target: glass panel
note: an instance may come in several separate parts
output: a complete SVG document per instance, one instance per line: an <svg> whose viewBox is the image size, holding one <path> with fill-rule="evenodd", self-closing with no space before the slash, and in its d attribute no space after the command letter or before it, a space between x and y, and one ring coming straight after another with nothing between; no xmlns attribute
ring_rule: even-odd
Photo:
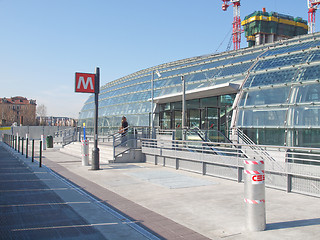
<svg viewBox="0 0 320 240"><path fill-rule="evenodd" d="M296 103L315 102L320 102L320 84L311 84L313 85L309 85L296 87L293 89L293 93L291 99L291 103Z"/></svg>
<svg viewBox="0 0 320 240"><path fill-rule="evenodd" d="M191 84L190 83L186 85L186 90L192 90L198 88L202 88L206 87L210 85L210 82L206 81L205 82L201 81L203 82L199 82Z"/></svg>
<svg viewBox="0 0 320 240"><path fill-rule="evenodd" d="M207 111L207 119L206 123L207 123L206 129L213 129L218 130L219 128L219 123L218 108L208 108Z"/></svg>
<svg viewBox="0 0 320 240"><path fill-rule="evenodd" d="M191 109L188 111L189 121L189 127L192 128L196 128L194 127L200 128L200 110Z"/></svg>
<svg viewBox="0 0 320 240"><path fill-rule="evenodd" d="M195 100L190 100L186 101L187 109L195 108L199 108L199 99L193 99Z"/></svg>
<svg viewBox="0 0 320 240"><path fill-rule="evenodd" d="M236 95L234 94L230 94L228 95L224 95L220 96L220 105L223 106L231 105L232 106Z"/></svg>
<svg viewBox="0 0 320 240"><path fill-rule="evenodd" d="M173 94L175 93L182 92L182 90L180 89L182 89L180 85L177 86L167 87L157 91L154 91L154 97L157 97L169 94Z"/></svg>
<svg viewBox="0 0 320 240"><path fill-rule="evenodd" d="M319 43L319 41L313 41L305 43L291 45L282 47L284 46L277 47L274 49L268 51L261 56L267 56L279 54L290 52L297 51L304 49L311 48L309 47L317 46Z"/></svg>
<svg viewBox="0 0 320 240"><path fill-rule="evenodd" d="M161 123L161 128L164 129L171 129L171 112L163 112L159 114L161 114L160 125Z"/></svg>
<svg viewBox="0 0 320 240"><path fill-rule="evenodd" d="M307 53L301 53L297 54L288 55L281 57L277 57L261 61L257 62L259 63L251 70L256 70L256 71L265 69L269 69L281 67L289 65L295 65L305 61L307 56L310 55Z"/></svg>
<svg viewBox="0 0 320 240"><path fill-rule="evenodd" d="M249 127L254 126L260 127L265 126L273 126L277 127L280 126L284 126L284 123L286 115L286 109L253 109L255 110L250 109L246 109L239 112L239 117L238 122L239 126Z"/></svg>
<svg viewBox="0 0 320 240"><path fill-rule="evenodd" d="M258 74L254 74L250 76L244 85L244 88L251 87L259 86L272 85L282 83L292 82L293 80L294 74L296 73L297 69L298 68L293 68L293 69L281 71L276 71Z"/></svg>
<svg viewBox="0 0 320 240"><path fill-rule="evenodd" d="M313 126L320 127L320 111L319 107L315 106L302 106L304 107L299 107L291 108L289 112L288 123L289 126L298 126L309 127Z"/></svg>
<svg viewBox="0 0 320 240"><path fill-rule="evenodd" d="M231 123L232 115L232 106L228 105L230 106L227 106L221 107L220 112L220 129L219 129L226 137L228 134Z"/></svg>
<svg viewBox="0 0 320 240"><path fill-rule="evenodd" d="M245 134L254 142L257 144L264 145L272 145L283 146L284 144L285 134L285 130L283 129L242 129Z"/></svg>
<svg viewBox="0 0 320 240"><path fill-rule="evenodd" d="M215 97L204 98L200 99L200 107L217 107L218 105L218 98L217 96Z"/></svg>
<svg viewBox="0 0 320 240"><path fill-rule="evenodd" d="M262 105L286 103L287 101L288 95L290 91L290 87L286 87L282 88L274 88L247 92L246 97L246 102L244 106ZM243 105L244 104L243 99L242 100L241 104Z"/></svg>
<svg viewBox="0 0 320 240"><path fill-rule="evenodd" d="M302 81L300 82L314 80L319 80L320 78L320 65L316 65L316 66L302 68L299 73L297 81Z"/></svg>
<svg viewBox="0 0 320 240"><path fill-rule="evenodd" d="M320 130L318 129L299 129L295 130L290 130L293 132L294 146L305 147L312 147L319 148L320 146Z"/></svg>
<svg viewBox="0 0 320 240"><path fill-rule="evenodd" d="M248 92L243 92L243 93L240 100L239 105L240 107L245 105L246 104L246 100L248 95Z"/></svg>
<svg viewBox="0 0 320 240"><path fill-rule="evenodd" d="M171 103L171 109L176 110L182 110L182 102L175 102Z"/></svg>
<svg viewBox="0 0 320 240"><path fill-rule="evenodd" d="M160 123L159 118L159 116L160 118L159 113L155 113L154 118L154 126L156 127L160 127Z"/></svg>
<svg viewBox="0 0 320 240"><path fill-rule="evenodd" d="M176 129L181 129L182 127L182 112L180 111L174 111L174 125Z"/></svg>
<svg viewBox="0 0 320 240"><path fill-rule="evenodd" d="M166 104L161 104L160 107L160 111L163 111L170 110L170 103L164 103Z"/></svg>
<svg viewBox="0 0 320 240"><path fill-rule="evenodd" d="M311 52L311 54L309 56L308 60L309 62L318 61L320 60L320 50L318 50Z"/></svg>

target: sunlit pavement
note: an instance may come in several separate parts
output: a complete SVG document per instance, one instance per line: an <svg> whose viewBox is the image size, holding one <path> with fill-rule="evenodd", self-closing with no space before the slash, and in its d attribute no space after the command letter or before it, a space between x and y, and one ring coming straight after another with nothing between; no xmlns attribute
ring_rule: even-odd
<svg viewBox="0 0 320 240"><path fill-rule="evenodd" d="M114 235L106 235L117 226L125 226L129 230L122 230L138 234L137 239L157 239L257 239L320 239L320 199L266 188L267 224L267 230L260 232L247 232L245 226L243 195L243 184L217 178L186 172L145 163L132 164L101 164L101 170L93 171L88 167L81 165L81 159L62 153L55 149L44 151L43 163L45 167L39 169L36 163L31 163L30 159L24 159L19 156L25 163L25 165L41 179L42 174L43 182L57 194L74 213L82 217L84 224L99 230L101 234L109 239L135 239L127 236L118 237ZM112 221L100 220L98 219L107 215L113 217ZM86 210L85 204L98 209L96 212ZM49 181L48 175L54 180ZM68 187L68 191L62 189ZM2 159L3 149L0 158ZM74 203L70 203L70 198ZM72 196L76 193L77 197Z"/></svg>

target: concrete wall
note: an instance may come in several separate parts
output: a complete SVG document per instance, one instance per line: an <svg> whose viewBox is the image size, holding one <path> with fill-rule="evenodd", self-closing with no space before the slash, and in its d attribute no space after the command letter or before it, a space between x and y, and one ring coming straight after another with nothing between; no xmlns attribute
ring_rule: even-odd
<svg viewBox="0 0 320 240"><path fill-rule="evenodd" d="M29 138L32 139L40 139L41 135L49 136L48 135L54 136L54 133L62 130L71 128L73 127L65 126L17 126L15 127L11 127L11 130L0 130L0 136L3 134L12 134L16 135L17 133L22 137L26 137L26 134L28 134Z"/></svg>

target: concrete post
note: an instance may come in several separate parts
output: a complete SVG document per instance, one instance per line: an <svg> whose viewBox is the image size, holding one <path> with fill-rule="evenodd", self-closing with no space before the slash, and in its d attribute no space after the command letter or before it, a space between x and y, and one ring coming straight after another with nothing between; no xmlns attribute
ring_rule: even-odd
<svg viewBox="0 0 320 240"><path fill-rule="evenodd" d="M255 232L256 231L261 231L265 230L266 226L265 196L265 182L264 161L260 161L253 159L248 160L244 160L244 171L245 175L244 182L244 198L246 213L246 226L247 230Z"/></svg>
<svg viewBox="0 0 320 240"><path fill-rule="evenodd" d="M82 146L81 150L82 154L82 166L89 166L89 141L87 140L82 140L81 143L82 141Z"/></svg>
<svg viewBox="0 0 320 240"><path fill-rule="evenodd" d="M115 158L115 139L116 141L115 135L111 136L113 137L113 158L112 156L113 161L117 160Z"/></svg>
<svg viewBox="0 0 320 240"><path fill-rule="evenodd" d="M42 146L42 150L46 150L46 140L44 135L41 135Z"/></svg>

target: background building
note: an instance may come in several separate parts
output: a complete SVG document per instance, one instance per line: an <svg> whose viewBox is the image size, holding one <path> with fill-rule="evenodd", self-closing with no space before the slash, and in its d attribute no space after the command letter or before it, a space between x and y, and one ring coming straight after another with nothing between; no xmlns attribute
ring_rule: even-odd
<svg viewBox="0 0 320 240"><path fill-rule="evenodd" d="M7 98L0 98L0 126L10 126L15 123L20 126L21 125L36 125L36 101L34 100L28 100L27 98L19 96L15 96L17 97Z"/></svg>
<svg viewBox="0 0 320 240"><path fill-rule="evenodd" d="M243 26L248 43L249 47L252 46L266 43L270 43L281 40L291 38L295 36L307 34L308 32L308 22L299 17L294 17L287 15L281 14L276 12L272 12L268 13L264 8L263 11L256 11L249 15L245 17L241 24Z"/></svg>
<svg viewBox="0 0 320 240"><path fill-rule="evenodd" d="M37 119L37 125L46 126L67 126L76 127L77 125L77 120L72 118L66 117L58 117L48 116L42 117L38 116Z"/></svg>

